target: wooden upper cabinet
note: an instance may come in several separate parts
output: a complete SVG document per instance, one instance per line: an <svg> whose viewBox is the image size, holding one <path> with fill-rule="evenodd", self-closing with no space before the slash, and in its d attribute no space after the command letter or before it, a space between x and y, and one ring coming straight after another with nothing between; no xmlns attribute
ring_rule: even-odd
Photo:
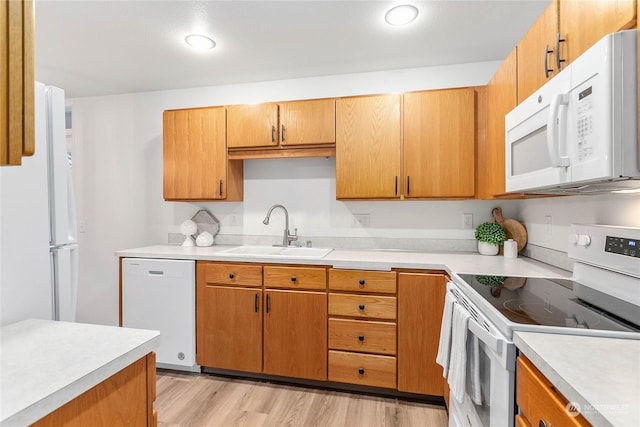
<svg viewBox="0 0 640 427"><path fill-rule="evenodd" d="M169 200L242 200L242 162L227 163L225 128L225 107L210 107L179 110L169 110L164 112L163 121L164 199ZM228 175L231 182L226 179Z"/></svg>
<svg viewBox="0 0 640 427"><path fill-rule="evenodd" d="M335 99L320 99L316 100L288 102L279 104L280 122L279 133L280 143L284 146L300 145L331 144L335 143Z"/></svg>
<svg viewBox="0 0 640 427"><path fill-rule="evenodd" d="M517 46L518 55L517 80L517 103L522 102L557 73L555 50L558 24L558 0L552 0L543 13L520 41ZM491 102L488 107L491 108Z"/></svg>
<svg viewBox="0 0 640 427"><path fill-rule="evenodd" d="M250 105L236 105L228 107L227 128L228 147L233 149L240 148L264 148L282 146L289 146L331 144L335 143L335 99L319 99L278 103L270 103Z"/></svg>
<svg viewBox="0 0 640 427"><path fill-rule="evenodd" d="M403 186L405 197L416 198L439 197L473 197L475 192L474 166L475 162L475 94L473 88L462 88L409 93L403 96L403 150L404 172Z"/></svg>
<svg viewBox="0 0 640 427"><path fill-rule="evenodd" d="M519 56L519 47L511 52L486 86L487 112L487 121L486 138L483 144L478 146L477 198L490 199L505 195L505 115L517 106L517 87L516 82L517 56ZM508 197L521 197L521 194L515 194Z"/></svg>
<svg viewBox="0 0 640 427"><path fill-rule="evenodd" d="M559 30L561 37L566 41L560 44L560 58L567 60L561 66L568 65L590 47L607 34L624 29L636 27L636 0L559 0Z"/></svg>
<svg viewBox="0 0 640 427"><path fill-rule="evenodd" d="M0 3L0 68L0 165L21 165L22 157L34 154L35 146L34 44L34 0L23 0L21 1L4 1Z"/></svg>
<svg viewBox="0 0 640 427"><path fill-rule="evenodd" d="M532 94L547 81L607 34L621 30L635 27L637 15L636 8L637 0L552 0L550 4L518 44L518 103L523 101Z"/></svg>
<svg viewBox="0 0 640 427"><path fill-rule="evenodd" d="M278 108L277 104L255 104L251 105L235 105L227 107L227 143L229 148L263 147L274 146L278 145Z"/></svg>
<svg viewBox="0 0 640 427"><path fill-rule="evenodd" d="M357 199L396 198L401 192L400 173L401 139L400 95L375 95L361 97L343 98L336 100L336 198L341 199Z"/></svg>

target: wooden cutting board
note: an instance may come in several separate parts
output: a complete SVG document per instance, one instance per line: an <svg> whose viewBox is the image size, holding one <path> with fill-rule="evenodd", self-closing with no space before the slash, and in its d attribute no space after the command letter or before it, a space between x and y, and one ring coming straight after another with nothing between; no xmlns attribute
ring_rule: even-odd
<svg viewBox="0 0 640 427"><path fill-rule="evenodd" d="M520 222L514 219L504 218L502 214L502 210L499 206L492 210L492 214L496 222L500 224L506 230L507 239L514 239L517 243L517 249L519 253L526 245L528 237L526 229ZM503 251L502 245L499 251Z"/></svg>

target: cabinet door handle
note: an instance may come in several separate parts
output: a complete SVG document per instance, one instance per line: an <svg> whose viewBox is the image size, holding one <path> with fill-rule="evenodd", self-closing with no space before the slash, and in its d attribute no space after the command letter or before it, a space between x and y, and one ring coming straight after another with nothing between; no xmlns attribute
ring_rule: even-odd
<svg viewBox="0 0 640 427"><path fill-rule="evenodd" d="M550 53L554 53L552 52L554 51L549 49L548 43L545 47L544 58L544 66L545 78L549 78L551 72L553 72L553 69L550 69L548 63L548 57Z"/></svg>
<svg viewBox="0 0 640 427"><path fill-rule="evenodd" d="M281 141L284 142L285 140L285 127L283 123L281 126Z"/></svg>
<svg viewBox="0 0 640 427"><path fill-rule="evenodd" d="M562 66L562 63L566 62L566 59L561 59L560 54L560 43L562 43L566 41L566 39L561 38L560 32L557 32L556 41L556 61L557 69L559 72Z"/></svg>
<svg viewBox="0 0 640 427"><path fill-rule="evenodd" d="M297 277L294 275L292 275L290 279L292 281L290 282L295 282L297 281Z"/></svg>
<svg viewBox="0 0 640 427"><path fill-rule="evenodd" d="M361 375L363 375L365 373L365 369L363 368L359 368L358 370L358 374Z"/></svg>
<svg viewBox="0 0 640 427"><path fill-rule="evenodd" d="M272 142L275 142L275 134L276 130L274 125L272 125L271 134L271 138Z"/></svg>
<svg viewBox="0 0 640 427"><path fill-rule="evenodd" d="M270 301L269 294L267 294L266 297L266 305L265 310L266 308L266 313L268 314L270 310Z"/></svg>
<svg viewBox="0 0 640 427"><path fill-rule="evenodd" d="M358 310L363 310L365 309L365 305L363 304L359 304L358 308L360 309Z"/></svg>
<svg viewBox="0 0 640 427"><path fill-rule="evenodd" d="M540 427L547 427L547 425L545 421L541 419L540 418L538 425Z"/></svg>
<svg viewBox="0 0 640 427"><path fill-rule="evenodd" d="M254 307L254 311L257 313L259 310L259 294L257 293L255 294Z"/></svg>
<svg viewBox="0 0 640 427"><path fill-rule="evenodd" d="M359 282L358 281L360 287L364 287L365 283L366 283L365 280L366 279L360 279Z"/></svg>
<svg viewBox="0 0 640 427"><path fill-rule="evenodd" d="M359 341L362 342L365 340L365 336L363 335L359 335L358 338Z"/></svg>
<svg viewBox="0 0 640 427"><path fill-rule="evenodd" d="M398 176L395 176L395 195L399 194L398 193Z"/></svg>
<svg viewBox="0 0 640 427"><path fill-rule="evenodd" d="M222 196L223 188L223 182L222 178L219 182L219 195Z"/></svg>
<svg viewBox="0 0 640 427"><path fill-rule="evenodd" d="M410 193L410 176L407 176L407 195L411 194Z"/></svg>

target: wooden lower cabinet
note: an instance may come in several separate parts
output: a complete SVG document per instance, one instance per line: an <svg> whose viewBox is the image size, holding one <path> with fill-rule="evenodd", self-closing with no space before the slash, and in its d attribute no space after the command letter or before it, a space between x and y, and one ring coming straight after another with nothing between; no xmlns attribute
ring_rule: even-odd
<svg viewBox="0 0 640 427"><path fill-rule="evenodd" d="M389 355L396 355L396 324L391 322L383 322L345 319L329 319L329 348L351 351Z"/></svg>
<svg viewBox="0 0 640 427"><path fill-rule="evenodd" d="M567 410L569 402L526 357L520 355L517 360L516 371L516 401L520 412L516 417L517 425L528 426L590 426L589 422L580 414L570 414Z"/></svg>
<svg viewBox="0 0 640 427"><path fill-rule="evenodd" d="M278 375L317 380L327 380L327 299L326 292L308 292L265 289L264 324L264 373Z"/></svg>
<svg viewBox="0 0 640 427"><path fill-rule="evenodd" d="M153 403L156 397L155 353L150 353L87 391L31 425L37 427L82 427L86 426L99 427L124 426L157 426L157 415L153 408Z"/></svg>
<svg viewBox="0 0 640 427"><path fill-rule="evenodd" d="M398 390L400 391L438 396L444 396L444 382L442 369L435 361L437 355L442 315L446 290L446 276L441 273L408 273L400 272L398 277Z"/></svg>
<svg viewBox="0 0 640 427"><path fill-rule="evenodd" d="M330 350L329 353L329 379L332 381L377 387L392 388L396 387L396 357L356 353Z"/></svg>
<svg viewBox="0 0 640 427"><path fill-rule="evenodd" d="M205 367L321 381L329 381L392 389L404 392L436 396L447 396L441 369L435 362L437 352L445 291L446 276L443 272L410 270L386 272L330 269L326 267L274 265L197 261L197 363Z"/></svg>
<svg viewBox="0 0 640 427"><path fill-rule="evenodd" d="M206 286L198 292L198 307L197 314L199 329L197 336L197 364L224 369L237 370L257 373L262 371L262 289L239 288L216 286Z"/></svg>

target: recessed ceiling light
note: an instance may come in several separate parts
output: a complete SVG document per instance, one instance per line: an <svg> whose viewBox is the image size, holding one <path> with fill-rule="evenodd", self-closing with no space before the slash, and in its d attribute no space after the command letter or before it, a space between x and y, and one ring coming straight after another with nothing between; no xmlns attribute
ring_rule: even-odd
<svg viewBox="0 0 640 427"><path fill-rule="evenodd" d="M204 35L200 34L191 34L185 37L185 41L191 48L205 50L215 48L216 44L212 39Z"/></svg>
<svg viewBox="0 0 640 427"><path fill-rule="evenodd" d="M396 26L400 26L408 24L414 20L415 20L418 14L418 10L415 6L409 5L400 5L392 8L385 14L385 20L388 24Z"/></svg>

